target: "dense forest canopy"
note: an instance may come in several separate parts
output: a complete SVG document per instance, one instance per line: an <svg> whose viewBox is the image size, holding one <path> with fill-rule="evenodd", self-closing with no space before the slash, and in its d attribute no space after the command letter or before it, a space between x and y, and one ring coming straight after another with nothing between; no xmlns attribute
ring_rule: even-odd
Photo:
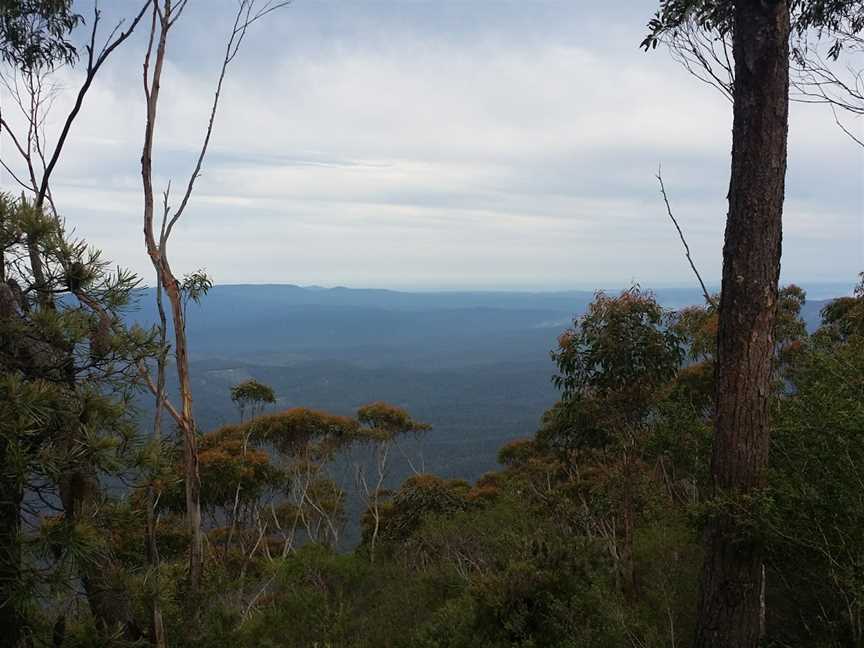
<svg viewBox="0 0 864 648"><path fill-rule="evenodd" d="M864 26L864 6L851 1L662 1L643 45L652 48L687 26L732 47L733 143L722 287L699 304L671 309L637 283L621 291L598 291L569 327L547 341L557 399L525 437L500 447L497 468L472 481L427 473L422 448L435 427L400 405L375 400L340 414L304 406L282 408L278 389L253 378L240 379L221 396L238 410L234 420L212 427L194 406L188 319L214 286L205 269L182 276L172 264L172 236L195 195L232 64L246 40L290 2L239 0L214 83L215 90L185 182L161 189L158 107L173 95L165 69L189 0L142 0L115 28L104 28L98 4L90 19L70 0L3 0L0 4L0 59L21 82L14 107L24 112L24 132L10 126L0 103L0 134L13 145L1 160L16 189L0 195L0 646L220 646L517 647L634 646L864 646L864 291L863 271L852 294L826 301L816 328L804 322L807 294L799 285L779 285L791 67L795 43L808 36L830 38L835 59ZM143 246L156 280L152 292L141 292L141 280L77 236L50 181L103 64L137 32L144 32L141 158ZM44 126L53 102L47 79L70 67L84 75L56 141L47 142ZM141 295L155 299L154 321L138 324L129 312ZM410 476L393 484L396 463ZM359 530L356 544L343 541L349 529Z"/></svg>

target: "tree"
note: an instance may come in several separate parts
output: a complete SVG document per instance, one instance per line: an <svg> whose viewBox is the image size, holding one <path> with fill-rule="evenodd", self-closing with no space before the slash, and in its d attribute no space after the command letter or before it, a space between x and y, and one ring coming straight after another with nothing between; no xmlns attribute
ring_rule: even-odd
<svg viewBox="0 0 864 648"><path fill-rule="evenodd" d="M240 414L241 423L243 422L245 411L247 407L251 407L251 417L254 418L266 404L273 404L276 400L274 391L268 386L253 379L250 379L231 387L231 399L237 407Z"/></svg>
<svg viewBox="0 0 864 648"><path fill-rule="evenodd" d="M786 377L792 388L778 403L770 464L768 497L762 498L766 504L751 523L764 531L768 543L767 565L771 578L767 588L767 600L772 606L767 629L769 638L779 644L802 646L861 646L864 640L864 538L860 532L864 519L864 505L861 475L864 467L864 343L864 328L855 329L855 307L864 311L864 293L834 301L849 305L841 316L828 305L820 329L790 354ZM849 335L836 335L838 328L850 331Z"/></svg>
<svg viewBox="0 0 864 648"><path fill-rule="evenodd" d="M214 546L218 544L217 535L222 537L225 556L232 548L232 540L240 540L243 555L247 554L249 548L242 546L245 538L249 536L252 520L266 502L259 501L266 495L277 493L285 486L285 473L275 465L269 452L257 444L250 444L251 428L229 426L201 436L202 510L211 515L210 536ZM175 510L183 512L182 499L177 492L171 498ZM182 476L182 461L177 473Z"/></svg>
<svg viewBox="0 0 864 648"><path fill-rule="evenodd" d="M116 473L131 461L127 451L135 432L130 402L136 390L139 363L154 353L153 334L123 325L121 316L139 282L133 274L120 270L111 274L100 253L66 234L57 218L23 199L14 200L0 195L0 245L4 283L0 284L0 367L3 410L0 414L0 501L0 609L6 645L16 646L28 633L27 609L53 608L53 603L37 599L48 582L64 592L76 591L72 581L79 578L97 627L105 638L119 630L128 640L140 637L128 608L128 592L116 590L109 584L119 565L110 552L104 552L104 521L100 510L106 498L99 484L100 474ZM36 279L28 262L37 253L44 273L40 283L53 297L50 308L42 307ZM44 554L24 555L23 546L33 546L39 534L50 541ZM64 634L65 612L58 611L56 630L59 642Z"/></svg>
<svg viewBox="0 0 864 648"><path fill-rule="evenodd" d="M77 50L69 38L71 33L83 20L82 16L72 11L72 0L0 0L0 59L21 69L49 68L58 63L72 64L77 58Z"/></svg>
<svg viewBox="0 0 864 648"><path fill-rule="evenodd" d="M147 0L129 23L127 29L121 30L124 20L117 24L101 47L96 44L101 18L100 10L95 6L88 40L85 49L87 55L85 73L72 107L62 122L62 126L53 146L46 140L45 122L52 103L52 87L49 78L56 60L73 60L76 54L73 49L65 57L52 46L58 32L64 39L68 31L51 32L58 29L56 10L62 16L68 12L68 3L61 0L57 2L33 0L26 11L17 18L25 24L28 35L24 40L36 49L22 58L7 57L13 64L10 70L4 70L0 77L23 116L24 130L17 132L11 126L7 115L0 113L0 130L11 140L14 162L7 156L0 157L0 164L24 191L32 194L33 205L38 212L48 203L55 218L60 219L52 196L50 182L75 121L98 73L111 54L129 38L140 22L149 4ZM40 242L35 239L31 243L29 262L35 281L34 288L40 296L40 308L51 308L52 297L46 286L47 280L37 248ZM77 17L60 18L60 23L71 28L79 23ZM19 88L16 75L20 72L23 76L23 89ZM13 65L17 61L21 69Z"/></svg>
<svg viewBox="0 0 864 648"><path fill-rule="evenodd" d="M387 495L383 487L388 474L390 452L402 436L411 433L420 433L430 429L430 425L416 421L404 409L381 402L374 402L358 408L357 419L361 426L357 436L372 449L372 463L375 469L374 482L368 479L366 466L358 462L355 467L356 479L366 503L369 529L368 542L370 560L374 562L376 546L382 520L384 499Z"/></svg>
<svg viewBox="0 0 864 648"><path fill-rule="evenodd" d="M864 337L864 271L859 276L859 282L856 286L852 297L842 297L831 301L821 310L822 324L818 335L840 341L844 341L854 336Z"/></svg>
<svg viewBox="0 0 864 648"><path fill-rule="evenodd" d="M283 557L297 548L297 533L304 533L308 541L335 545L339 538L339 520L342 514L343 492L329 476L329 468L336 454L354 444L358 438L359 424L355 419L303 408L293 408L286 411L269 414L249 420L238 428L249 430L251 444L262 444L274 449L274 461L287 476L284 504L270 518L281 541L281 553Z"/></svg>
<svg viewBox="0 0 864 648"><path fill-rule="evenodd" d="M604 485L614 523L608 527L621 530L607 535L611 552L615 556L621 588L630 596L635 596L637 588L633 551L637 498L638 467L649 417L662 393L661 388L673 379L682 357L681 345L668 313L657 303L653 295L634 286L613 298L599 291L583 317L559 337L557 351L552 354L560 373L552 380L562 391L562 400L546 414L537 438L541 445L555 449L578 477L586 465L603 466L598 473L610 476Z"/></svg>
<svg viewBox="0 0 864 648"><path fill-rule="evenodd" d="M790 43L791 35L814 27L857 32L864 22L863 3L839 0L736 2L729 0L665 0L649 26L650 32L642 46L655 47L660 37L693 22L701 31L731 37L734 62L732 157L716 356L716 417L711 476L711 497L742 501L764 485L770 440L769 415L772 390L774 351L773 335L777 311L787 147ZM733 516L720 513L707 520L705 532L706 555L703 571L695 647L756 647L763 630L764 553L760 541L749 537Z"/></svg>
<svg viewBox="0 0 864 648"><path fill-rule="evenodd" d="M46 473L53 478L36 481L38 488L52 490L62 503L63 521L54 530L72 529L91 522L87 509L100 499L97 477L102 467L93 455L78 453L92 442L96 431L121 436L123 417L102 406L124 400L137 381L128 374L128 360L145 358L152 349L142 334L125 330L118 317L138 280L124 270L110 275L98 252L68 235L51 191L51 177L58 164L84 100L105 60L131 35L145 12L143 6L123 30L120 22L101 46L97 47L101 13L95 8L85 48L85 76L54 143L47 139L45 124L54 91L49 77L57 65L74 63L78 54L71 42L71 31L83 21L66 0L8 0L0 3L0 57L5 65L1 77L23 119L21 128L10 126L10 115L4 110L0 118L2 134L11 144L0 159L0 165L26 193L17 201L2 197L0 268L4 337L4 371L10 379L48 381L52 387L45 396L51 417L31 419L28 434L9 436L3 446L4 466L11 453L30 458L34 450L27 437L87 461L64 461L46 466L13 462L13 480L7 510L13 530L20 524L22 495L30 490L33 476ZM79 574L98 626L107 633L114 624L110 607L100 592L110 565L101 571L83 560ZM17 581L3 578L2 613L11 615L4 620L4 640L14 644L22 639L26 623L22 611L7 594ZM3 547L0 552L11 557L9 574L20 573L20 554L12 547ZM74 549L74 542L53 554L60 560ZM18 402L25 420L32 403ZM58 641L62 639L63 614L58 617ZM18 532L2 534L3 539L12 543ZM116 370L122 356L125 369Z"/></svg>
<svg viewBox="0 0 864 648"><path fill-rule="evenodd" d="M169 261L168 244L175 227L185 212L191 198L210 143L223 85L229 65L236 56L250 26L275 10L288 5L290 1L268 0L260 4L254 0L240 0L229 35L203 140L179 205L173 211L169 203L170 183L163 194L161 227L157 236L155 225L155 205L153 181L153 150L163 67L165 61L169 34L186 9L188 0L152 0L152 12L149 39L144 59L144 86L146 117L141 162L144 208L143 218L145 247L156 274L159 304L163 289L168 298L173 326L175 366L178 378L180 403L179 409L168 403L164 393L164 379L160 373L155 384L147 378L160 407L165 406L177 423L184 441L185 486L188 524L190 533L189 578L192 608L200 587L204 562L204 550L201 517L199 462L189 366L185 308L186 300L182 287ZM199 273L190 274L187 286L200 295L210 287L209 279ZM158 368L164 372L164 362Z"/></svg>
<svg viewBox="0 0 864 648"><path fill-rule="evenodd" d="M864 88L861 83L860 55L864 50L864 39L858 32L861 27L861 16L856 14L855 2L841 0L833 3L812 2L815 8L809 13L803 12L795 22L791 40L790 81L792 88L790 99L794 102L826 105L831 109L835 123L856 144L864 147L864 142L848 124L847 118L861 118L864 114ZM671 56L696 78L717 90L732 103L735 74L731 30L721 28L724 23L703 23L698 11L677 21L673 29L651 34L667 45ZM808 29L807 20L817 18L825 22L812 31ZM838 62L841 57L854 61L851 65L841 66ZM833 19L829 17L835 9L837 13Z"/></svg>

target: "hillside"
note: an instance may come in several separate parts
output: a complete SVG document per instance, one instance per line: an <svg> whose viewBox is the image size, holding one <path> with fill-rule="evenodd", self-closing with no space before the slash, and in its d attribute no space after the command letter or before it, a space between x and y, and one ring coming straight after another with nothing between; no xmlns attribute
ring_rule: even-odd
<svg viewBox="0 0 864 648"><path fill-rule="evenodd" d="M238 418L228 394L231 386L250 377L272 386L278 398L274 410L303 406L350 415L362 404L381 399L402 407L434 427L424 442L425 467L436 474L473 480L496 465L497 450L509 440L533 435L542 413L558 399L551 380L555 368L549 356L559 334L590 303L593 294L585 291L551 292L450 292L428 293L338 288L328 289L281 285L231 285L214 287L199 306L189 305L189 324L196 416L201 429L209 430ZM695 289L658 290L658 298L670 309L700 302L700 293ZM135 318L144 325L155 321L152 294L143 294ZM801 314L812 329L818 322L818 313L826 301L809 301ZM394 483L403 477L406 466L396 467ZM822 295L826 289L818 286L814 292Z"/></svg>

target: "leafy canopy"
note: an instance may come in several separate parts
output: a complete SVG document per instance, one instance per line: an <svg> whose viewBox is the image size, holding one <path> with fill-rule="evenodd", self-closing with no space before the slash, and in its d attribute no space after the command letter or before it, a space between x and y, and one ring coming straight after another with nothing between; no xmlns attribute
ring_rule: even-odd
<svg viewBox="0 0 864 648"><path fill-rule="evenodd" d="M670 315L657 302L652 293L643 291L637 285L613 297L601 292L596 294L585 315L559 337L557 350L551 354L560 371L553 381L561 391L565 401L595 396L603 399L618 396L625 396L635 405L644 401L657 387L670 379L678 368L682 354L678 333L670 327Z"/></svg>
<svg viewBox="0 0 864 648"><path fill-rule="evenodd" d="M77 59L77 52L69 37L74 28L83 22L83 17L72 11L72 0L0 0L0 58L4 62L23 69L46 67L50 68L58 63L73 64Z"/></svg>
<svg viewBox="0 0 864 648"><path fill-rule="evenodd" d="M689 23L693 23L701 30L723 36L731 33L736 3L732 0L661 0L658 10L648 24L648 33L640 45L646 50L656 48L663 35L673 32ZM800 36L808 30L815 30L820 35L824 32L856 33L864 29L864 3L860 0L789 0L792 31ZM842 40L836 39L830 51L830 56L836 59L842 47Z"/></svg>

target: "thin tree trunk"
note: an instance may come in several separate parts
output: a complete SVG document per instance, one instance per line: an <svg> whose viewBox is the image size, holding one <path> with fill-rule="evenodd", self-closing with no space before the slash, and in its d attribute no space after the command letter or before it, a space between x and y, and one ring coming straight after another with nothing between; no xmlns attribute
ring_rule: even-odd
<svg viewBox="0 0 864 648"><path fill-rule="evenodd" d="M174 327L176 368L178 375L181 404L181 414L183 423L185 488L187 515L191 533L190 542L190 581L193 594L197 592L201 581L203 566L203 541L201 523L199 462L196 433L192 407L192 397L184 316L179 285L167 268L163 250L161 255L162 263L163 283L170 302Z"/></svg>
<svg viewBox="0 0 864 648"><path fill-rule="evenodd" d="M155 5L144 71L147 117L141 162L144 193L144 230L147 252L170 302L175 341L174 349L181 399L181 431L184 442L184 476L187 513L187 521L190 531L189 575L191 604L195 606L203 569L203 541L201 525L200 494L200 482L196 434L192 408L191 384L189 378L187 344L183 309L179 283L173 274L167 259L165 247L168 235L163 233L157 245L153 227L154 201L152 178L152 153L162 69L164 64L167 36L172 20L171 2L167 0L160 14ZM148 76L150 57L158 25L158 36L152 81Z"/></svg>
<svg viewBox="0 0 864 648"><path fill-rule="evenodd" d="M719 321L716 384L717 411L713 452L711 493L715 497L737 497L746 496L764 483L769 444L769 407L772 391L773 331L776 312L781 252L782 218L787 151L790 17L787 1L736 2L733 36L735 67L733 145ZM755 648L760 641L763 550L757 542L749 540L731 515L718 515L709 521L705 534L706 557L703 566L695 648Z"/></svg>
<svg viewBox="0 0 864 648"><path fill-rule="evenodd" d="M150 641L157 648L163 648L167 645L160 599L160 560L156 535L157 529L156 501L157 497L154 480L151 475L147 488L146 534L145 551L149 566L152 570L152 586L153 590L151 598ZM162 416L165 385L167 321L163 305L161 280L157 275L157 308L160 320L159 354L157 360L156 400L155 406L153 440L161 448L161 434Z"/></svg>

